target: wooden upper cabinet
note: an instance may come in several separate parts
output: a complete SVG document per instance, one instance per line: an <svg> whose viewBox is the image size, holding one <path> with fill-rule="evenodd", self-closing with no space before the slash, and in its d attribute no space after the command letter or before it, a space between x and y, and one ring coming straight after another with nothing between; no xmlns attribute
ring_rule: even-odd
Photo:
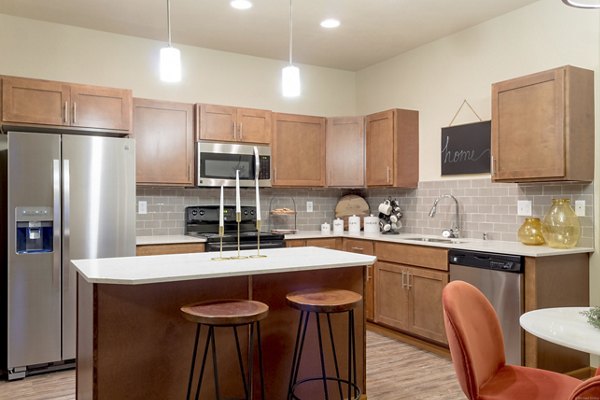
<svg viewBox="0 0 600 400"><path fill-rule="evenodd" d="M136 180L138 184L181 186L192 186L194 182L194 123L194 106L190 104L151 100L134 98L134 111L133 136L136 141Z"/></svg>
<svg viewBox="0 0 600 400"><path fill-rule="evenodd" d="M519 182L564 181L592 181L594 170L594 82L593 71L570 66L555 69L497 83L492 85L492 181Z"/></svg>
<svg viewBox="0 0 600 400"><path fill-rule="evenodd" d="M273 118L272 156L273 160L273 186L294 186L317 187L325 185L325 156L326 134L326 119L321 117L274 113Z"/></svg>
<svg viewBox="0 0 600 400"><path fill-rule="evenodd" d="M60 82L35 80L22 78L4 77L2 80L2 121L6 122L59 125L69 125L68 113L70 101L70 89L68 85Z"/></svg>
<svg viewBox="0 0 600 400"><path fill-rule="evenodd" d="M417 187L419 176L419 136L419 116L418 111L397 109L394 109L366 116L365 122L366 128L366 186L382 186L412 188Z"/></svg>
<svg viewBox="0 0 600 400"><path fill-rule="evenodd" d="M112 130L116 130L131 131L132 101L131 90L109 88L84 85L71 85L71 101L72 105L71 120L71 126Z"/></svg>
<svg viewBox="0 0 600 400"><path fill-rule="evenodd" d="M326 144L327 186L334 187L364 187L365 151L365 142L364 117L351 117L327 118Z"/></svg>
<svg viewBox="0 0 600 400"><path fill-rule="evenodd" d="M236 142L259 143L269 144L271 141L271 111L265 110L205 104L199 104L198 107L199 140L204 140L227 141Z"/></svg>
<svg viewBox="0 0 600 400"><path fill-rule="evenodd" d="M237 113L238 139L242 142L271 144L272 112L267 110L243 108L238 108Z"/></svg>
<svg viewBox="0 0 600 400"><path fill-rule="evenodd" d="M95 86L70 84L61 82L13 77L2 77L2 123L34 124L96 129L110 131L121 131L125 134L131 130L132 95L130 90L108 88Z"/></svg>

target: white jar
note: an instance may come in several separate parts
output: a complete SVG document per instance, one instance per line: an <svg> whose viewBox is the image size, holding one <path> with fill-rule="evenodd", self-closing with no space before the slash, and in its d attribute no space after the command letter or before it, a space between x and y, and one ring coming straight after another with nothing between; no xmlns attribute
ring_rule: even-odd
<svg viewBox="0 0 600 400"><path fill-rule="evenodd" d="M338 218L333 221L333 233L337 235L339 235L343 234L344 228L344 222L342 219Z"/></svg>
<svg viewBox="0 0 600 400"><path fill-rule="evenodd" d="M372 215L370 216L365 216L364 219L364 233L367 234L372 234L379 233L379 218Z"/></svg>
<svg viewBox="0 0 600 400"><path fill-rule="evenodd" d="M357 215L353 215L348 218L349 224L348 223L349 229L349 233L352 234L356 234L360 233L360 217L356 216Z"/></svg>
<svg viewBox="0 0 600 400"><path fill-rule="evenodd" d="M330 234L330 224L326 222L321 225L321 234Z"/></svg>

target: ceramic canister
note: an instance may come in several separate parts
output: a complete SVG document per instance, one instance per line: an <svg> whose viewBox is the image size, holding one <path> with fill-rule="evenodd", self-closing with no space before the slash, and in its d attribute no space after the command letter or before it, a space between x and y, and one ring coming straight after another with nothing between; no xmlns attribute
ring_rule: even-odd
<svg viewBox="0 0 600 400"><path fill-rule="evenodd" d="M360 233L361 228L360 227L360 217L356 216L357 215L353 215L348 218L349 224L349 233L353 233L356 234Z"/></svg>
<svg viewBox="0 0 600 400"><path fill-rule="evenodd" d="M344 228L344 223L343 219L338 218L333 221L333 233L338 235L343 234Z"/></svg>
<svg viewBox="0 0 600 400"><path fill-rule="evenodd" d="M379 218L372 215L368 216L364 216L364 230L365 234L370 233L379 233Z"/></svg>
<svg viewBox="0 0 600 400"><path fill-rule="evenodd" d="M321 234L329 234L330 232L330 224L326 222L322 224L321 225Z"/></svg>

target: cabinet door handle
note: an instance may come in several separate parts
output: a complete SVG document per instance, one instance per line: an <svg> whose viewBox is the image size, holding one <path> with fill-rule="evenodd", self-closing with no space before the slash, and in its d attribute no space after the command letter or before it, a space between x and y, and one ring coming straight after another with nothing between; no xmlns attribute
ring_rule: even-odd
<svg viewBox="0 0 600 400"><path fill-rule="evenodd" d="M401 272L402 276L402 288L403 290L406 286L405 279L405 271L403 271Z"/></svg>
<svg viewBox="0 0 600 400"><path fill-rule="evenodd" d="M64 123L67 124L69 123L68 110L68 103L66 100L64 103Z"/></svg>
<svg viewBox="0 0 600 400"><path fill-rule="evenodd" d="M236 122L234 121L232 121L232 135L234 140L237 139L237 129Z"/></svg>
<svg viewBox="0 0 600 400"><path fill-rule="evenodd" d="M76 102L73 102L73 119L72 123L75 124L77 123L77 109Z"/></svg>
<svg viewBox="0 0 600 400"><path fill-rule="evenodd" d="M410 271L408 271L406 272L407 276L407 289L410 290L412 286L411 281L412 273L411 275Z"/></svg>
<svg viewBox="0 0 600 400"><path fill-rule="evenodd" d="M351 250L355 252L359 252L362 253L364 252L364 248L360 247L356 247L355 246L351 247Z"/></svg>
<svg viewBox="0 0 600 400"><path fill-rule="evenodd" d="M390 167L388 166L386 166L386 183L390 184Z"/></svg>
<svg viewBox="0 0 600 400"><path fill-rule="evenodd" d="M494 176L495 174L495 159L493 155L491 158L491 175Z"/></svg>
<svg viewBox="0 0 600 400"><path fill-rule="evenodd" d="M240 121L239 128L239 139L242 140L243 140L243 125Z"/></svg>

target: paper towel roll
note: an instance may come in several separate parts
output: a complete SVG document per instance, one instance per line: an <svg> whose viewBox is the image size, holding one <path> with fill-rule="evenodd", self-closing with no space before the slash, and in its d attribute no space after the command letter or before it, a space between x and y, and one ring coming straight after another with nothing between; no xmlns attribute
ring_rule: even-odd
<svg viewBox="0 0 600 400"><path fill-rule="evenodd" d="M357 215L353 215L348 218L349 224L349 233L354 234L360 233L360 217L356 216Z"/></svg>
<svg viewBox="0 0 600 400"><path fill-rule="evenodd" d="M365 234L370 233L379 233L379 218L371 215L372 216L365 216L364 219L364 230Z"/></svg>

